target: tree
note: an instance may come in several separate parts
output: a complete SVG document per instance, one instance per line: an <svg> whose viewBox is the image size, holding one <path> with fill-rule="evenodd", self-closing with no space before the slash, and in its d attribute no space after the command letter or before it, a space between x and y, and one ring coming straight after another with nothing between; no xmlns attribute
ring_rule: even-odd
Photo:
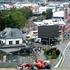
<svg viewBox="0 0 70 70"><path fill-rule="evenodd" d="M24 17L25 15L26 19L27 19L32 16L32 11L29 7L26 7L19 9L23 14Z"/></svg>
<svg viewBox="0 0 70 70"><path fill-rule="evenodd" d="M5 16L4 24L5 22L5 27L13 27L11 28L17 27L17 26L16 22L15 22L10 14L8 15Z"/></svg>
<svg viewBox="0 0 70 70"><path fill-rule="evenodd" d="M5 27L5 21L4 23L5 18L1 11L0 12L0 31L2 31Z"/></svg>
<svg viewBox="0 0 70 70"><path fill-rule="evenodd" d="M20 28L24 27L26 22L26 19L20 11L16 11L16 12L11 13L12 18L14 22L15 22L17 27Z"/></svg>
<svg viewBox="0 0 70 70"><path fill-rule="evenodd" d="M32 16L32 12L30 8L26 7L25 7L21 9L17 9L5 10L0 11L0 30L2 30L6 27L12 27L23 28L27 22L28 18Z"/></svg>
<svg viewBox="0 0 70 70"><path fill-rule="evenodd" d="M43 14L45 17L46 12L44 12L46 11L42 12L42 16Z"/></svg>
<svg viewBox="0 0 70 70"><path fill-rule="evenodd" d="M45 15L47 19L51 19L53 15L52 9L47 9L45 13Z"/></svg>

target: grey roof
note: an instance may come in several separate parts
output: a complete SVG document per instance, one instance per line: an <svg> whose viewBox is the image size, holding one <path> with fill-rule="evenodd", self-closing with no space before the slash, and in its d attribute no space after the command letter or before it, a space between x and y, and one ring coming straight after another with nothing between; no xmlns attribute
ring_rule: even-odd
<svg viewBox="0 0 70 70"><path fill-rule="evenodd" d="M22 38L23 36L22 31L18 30L20 29L14 28L6 28L1 32L0 33L0 38L11 39Z"/></svg>
<svg viewBox="0 0 70 70"><path fill-rule="evenodd" d="M9 49L11 48L7 48L5 49L0 49L0 51L2 51L8 53L18 51L22 49L20 48L13 48Z"/></svg>

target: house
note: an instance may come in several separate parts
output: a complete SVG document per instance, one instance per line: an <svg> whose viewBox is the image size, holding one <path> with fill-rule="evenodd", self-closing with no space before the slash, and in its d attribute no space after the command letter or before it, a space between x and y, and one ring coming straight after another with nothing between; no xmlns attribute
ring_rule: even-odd
<svg viewBox="0 0 70 70"><path fill-rule="evenodd" d="M3 45L8 45L6 46L15 45L19 45L23 44L23 36L22 31L18 30L20 29L14 28L5 28L4 30L0 32L0 44Z"/></svg>
<svg viewBox="0 0 70 70"><path fill-rule="evenodd" d="M30 31L26 36L27 39L36 39L34 38L38 37L38 30L32 30L34 31Z"/></svg>
<svg viewBox="0 0 70 70"><path fill-rule="evenodd" d="M2 54L1 52L2 56L2 61L5 62L6 62L8 58L8 53L10 57L11 53L12 55L12 52L15 52L21 50L21 48L25 47L24 43L23 42L23 38L24 40L22 31L18 30L20 29L14 28L5 28L4 30L0 32L0 51L2 51ZM0 58L0 60L1 60L1 59ZM1 56L1 55L0 55L0 56Z"/></svg>
<svg viewBox="0 0 70 70"><path fill-rule="evenodd" d="M55 11L57 12L53 12L53 14L52 18L59 19L64 19L64 11Z"/></svg>

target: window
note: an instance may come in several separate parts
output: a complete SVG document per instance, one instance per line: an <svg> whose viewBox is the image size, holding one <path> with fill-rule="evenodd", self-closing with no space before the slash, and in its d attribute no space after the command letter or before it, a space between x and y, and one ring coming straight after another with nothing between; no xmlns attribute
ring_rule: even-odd
<svg viewBox="0 0 70 70"><path fill-rule="evenodd" d="M19 41L16 41L16 44L19 44Z"/></svg>
<svg viewBox="0 0 70 70"><path fill-rule="evenodd" d="M0 39L0 45L2 43Z"/></svg>
<svg viewBox="0 0 70 70"><path fill-rule="evenodd" d="M70 17L70 14L69 15Z"/></svg>
<svg viewBox="0 0 70 70"><path fill-rule="evenodd" d="M70 9L70 4L68 6Z"/></svg>
<svg viewBox="0 0 70 70"><path fill-rule="evenodd" d="M30 36L26 36L26 38L30 38Z"/></svg>
<svg viewBox="0 0 70 70"><path fill-rule="evenodd" d="M12 41L9 41L9 45L13 44L12 43Z"/></svg>

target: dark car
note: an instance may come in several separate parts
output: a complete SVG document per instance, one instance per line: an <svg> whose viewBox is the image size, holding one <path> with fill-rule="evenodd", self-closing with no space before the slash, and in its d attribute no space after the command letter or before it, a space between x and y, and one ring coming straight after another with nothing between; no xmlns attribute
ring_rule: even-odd
<svg viewBox="0 0 70 70"><path fill-rule="evenodd" d="M19 51L21 56L26 55L30 55L32 52L32 48L30 47L25 47L27 48L23 48Z"/></svg>
<svg viewBox="0 0 70 70"><path fill-rule="evenodd" d="M32 52L32 48L30 47L24 47L26 48L22 48L22 49L18 51L12 52L13 55L22 55L20 56L30 55Z"/></svg>
<svg viewBox="0 0 70 70"><path fill-rule="evenodd" d="M33 69L33 65L28 63L24 63L19 65L18 64L17 70L32 70Z"/></svg>

